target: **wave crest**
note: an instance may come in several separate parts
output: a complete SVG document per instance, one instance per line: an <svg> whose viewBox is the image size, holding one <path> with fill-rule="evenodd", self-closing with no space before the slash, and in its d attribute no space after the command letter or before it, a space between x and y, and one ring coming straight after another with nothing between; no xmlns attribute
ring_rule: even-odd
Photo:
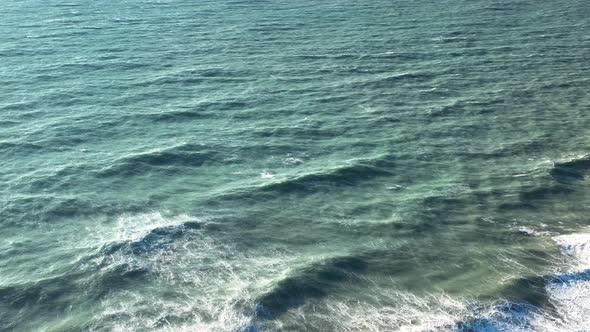
<svg viewBox="0 0 590 332"><path fill-rule="evenodd" d="M99 171L98 175L103 176L126 175L136 175L151 170L162 169L168 167L198 167L215 160L216 153L205 146L186 143L167 148L160 148L138 153L129 154L118 159L111 165Z"/></svg>
<svg viewBox="0 0 590 332"><path fill-rule="evenodd" d="M385 155L376 158L352 161L347 165L342 166L306 174L276 182L272 182L263 186L261 190L268 191L291 192L309 191L323 187L330 188L334 186L349 185L355 185L372 179L377 177L390 175L394 174L393 169L395 165L393 156Z"/></svg>
<svg viewBox="0 0 590 332"><path fill-rule="evenodd" d="M574 180L583 180L587 172L590 171L590 155L585 155L575 158L571 159L567 161L555 162L553 167L550 171L551 176L555 179L560 182L568 182Z"/></svg>

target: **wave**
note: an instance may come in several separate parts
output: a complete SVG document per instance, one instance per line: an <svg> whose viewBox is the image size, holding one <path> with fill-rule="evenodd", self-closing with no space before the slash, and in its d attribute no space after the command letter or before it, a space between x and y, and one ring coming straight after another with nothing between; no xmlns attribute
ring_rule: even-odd
<svg viewBox="0 0 590 332"><path fill-rule="evenodd" d="M84 305L85 301L99 301L110 293L122 290L147 280L150 271L139 266L119 265L113 268L92 272L88 270L84 271L79 269L74 272L40 280L17 285L0 287L0 330L18 330L18 326L29 320L49 312L61 313L71 310L72 306ZM85 295L80 296L81 292Z"/></svg>
<svg viewBox="0 0 590 332"><path fill-rule="evenodd" d="M13 112L14 117L29 119L42 113L43 112L37 111L30 111L33 110L38 110L40 101L36 100L30 100L26 101L23 101L7 104L0 105L0 110L6 114L11 114L7 112L14 111L22 111L15 114ZM8 121L14 121L12 120L5 120ZM30 112L24 112L28 110Z"/></svg>
<svg viewBox="0 0 590 332"><path fill-rule="evenodd" d="M136 86L143 87L149 86L182 85L192 85L210 81L214 81L216 83L227 83L246 82L252 80L252 73L245 70L231 70L223 68L205 68L201 69L197 69L180 71L167 76L157 77L133 84Z"/></svg>
<svg viewBox="0 0 590 332"><path fill-rule="evenodd" d="M437 77L437 76L445 74L445 72L421 71L411 71L379 76L371 79L360 81L355 81L351 83L345 83L347 84L351 84L353 88L360 89L372 88L375 89L382 89L391 88L395 84L400 83L413 84L428 83Z"/></svg>
<svg viewBox="0 0 590 332"><path fill-rule="evenodd" d="M137 117L144 118L151 121L158 122L174 122L198 119L211 119L219 116L222 112L229 111L240 111L250 109L252 105L249 101L238 98L227 98L225 99L201 101L193 105L185 106L178 109L156 112L149 112L122 116L125 118L133 118ZM232 115L236 115L236 112L233 112Z"/></svg>
<svg viewBox="0 0 590 332"><path fill-rule="evenodd" d="M313 172L290 176L272 176L273 180L260 185L251 185L223 191L211 195L209 203L217 205L222 201L230 201L238 199L253 199L257 197L262 197L270 199L278 197L274 193L281 193L288 194L293 193L304 194L335 189L342 186L355 186L382 176L393 175L394 159L391 155L383 155L375 158L357 159L350 160L347 165L324 169L319 169ZM260 146L256 147L240 147L241 151L245 149L252 150L252 153L246 153L250 155L260 152ZM272 149L283 147L280 145L271 145L268 147ZM265 151L265 156L269 153Z"/></svg>
<svg viewBox="0 0 590 332"><path fill-rule="evenodd" d="M393 175L393 169L395 165L393 156L389 155L383 155L375 158L353 160L346 165L342 166L301 175L276 182L269 183L259 188L263 191L294 192L306 192L324 188L332 188L335 186L350 186L382 176Z"/></svg>
<svg viewBox="0 0 590 332"><path fill-rule="evenodd" d="M100 255L105 256L110 256L117 253L132 255L148 254L156 250L165 250L173 248L174 243L179 239L185 236L193 230L201 229L202 223L192 220L184 221L179 224L160 226L150 229L140 236L132 239L114 241L103 246L100 251Z"/></svg>
<svg viewBox="0 0 590 332"><path fill-rule="evenodd" d="M25 321L52 310L57 310L62 312L68 308L78 295L77 292L78 287L75 283L71 281L71 275L66 277L60 276L23 284L11 286L4 286L0 287L0 330L6 331L17 330L17 327Z"/></svg>
<svg viewBox="0 0 590 332"><path fill-rule="evenodd" d="M69 228L59 228L60 233L55 235L69 239L79 237L77 245L72 246L70 256L63 251L56 256L66 264L58 275L15 283L10 285L0 284L0 330L9 330L21 328L26 321L43 314L71 311L73 307L83 307L88 301L100 303L114 294L119 294L142 287L169 274L170 266L174 267L177 259L182 262L182 256L175 255L175 244L181 245L188 242L204 224L198 219L188 215L181 215L166 217L159 213L124 215L109 223L96 222L86 226L88 233L77 234L77 227ZM133 311L126 314L132 315Z"/></svg>
<svg viewBox="0 0 590 332"><path fill-rule="evenodd" d="M273 137L283 137L291 139L296 139L304 141L310 141L319 139L323 139L342 136L345 133L346 129L341 127L333 126L329 127L313 126L300 126L297 125L293 126L282 126L260 127L248 132L248 135L264 138Z"/></svg>
<svg viewBox="0 0 590 332"><path fill-rule="evenodd" d="M526 278L514 282L514 286L522 286L525 281L534 281L536 289L545 287L548 301L531 301L527 291L509 300L499 300L487 303L441 295L419 295L400 292L394 287L381 288L365 277L368 272L380 271L390 275L409 268L403 264L416 264L411 251L371 250L355 254L325 258L311 263L302 264L296 256L286 257L271 251L262 258L259 251L253 256L231 247L210 242L205 235L209 228L200 219L186 215L165 217L159 213L120 216L109 228L110 232L92 242L99 248L94 257L81 263L87 267L82 273L38 283L0 289L1 304L8 308L5 318L14 314L17 306L37 301L50 295L57 299L46 301L46 311L61 310L60 303L75 304L81 286L86 288L85 294L102 303L104 308L86 324L90 330L105 331L119 328L180 331L283 331L293 324L311 331L366 331L389 330L420 331L544 331L573 330L577 326L586 326L588 314L577 306L567 309L561 305L581 306L586 299L578 293L588 279L584 260L589 259L590 235L568 235L555 238L570 256L575 269L564 274L539 278ZM174 286L161 292L153 300L136 290L138 283L149 284L157 279ZM345 289L358 286L365 290L363 295ZM9 318L2 323L9 328L16 327ZM566 319L560 316L562 311L571 315ZM205 290L195 297L195 290ZM558 310L554 310L545 303L551 303ZM26 302L14 302L20 297Z"/></svg>
<svg viewBox="0 0 590 332"><path fill-rule="evenodd" d="M328 304L329 311L324 315L327 322L335 327L332 331L385 331L389 330L398 331L425 332L452 332L517 331L529 331L530 323L530 315L536 308L525 304L508 302L490 306L480 305L459 299L455 299L444 295L420 297L410 294L396 293L388 294L385 290L381 293L389 297L388 304L380 306L365 302L355 303L351 301L344 301Z"/></svg>
<svg viewBox="0 0 590 332"><path fill-rule="evenodd" d="M574 189L558 184L545 184L547 185L542 185L535 188L524 190L519 194L520 198L520 202L522 207L535 207L538 203L542 203L543 200L551 198L557 196L566 195L574 193Z"/></svg>
<svg viewBox="0 0 590 332"><path fill-rule="evenodd" d="M174 122L190 120L195 119L207 119L215 117L215 114L211 112L206 112L196 109L192 110L183 110L169 111L153 113L148 113L142 114L142 118L143 117L150 119L157 122Z"/></svg>
<svg viewBox="0 0 590 332"><path fill-rule="evenodd" d="M543 329L536 329L534 323L535 317L541 313L536 307L525 303L502 301L491 304L483 304L466 299L456 298L442 294L432 294L421 296L392 289L375 286L366 297L380 300L363 300L359 298L326 298L313 304L302 307L296 312L282 318L283 322L255 320L240 331L283 331L283 327L292 324L308 331L323 331L328 329L335 332L368 331L457 332L473 332L496 331L514 332L531 331L547 331Z"/></svg>
<svg viewBox="0 0 590 332"><path fill-rule="evenodd" d="M448 104L429 110L428 115L435 118L442 117L462 117L467 115L491 113L496 108L505 105L505 99L498 96L491 95L489 96L482 96L479 98L473 98L457 99Z"/></svg>
<svg viewBox="0 0 590 332"><path fill-rule="evenodd" d="M11 127L20 125L23 122L12 120L0 119L0 127L9 128Z"/></svg>
<svg viewBox="0 0 590 332"><path fill-rule="evenodd" d="M550 275L521 278L513 282L507 290L518 302L511 302L518 310L512 310L507 314L498 315L504 324L508 322L501 330L514 331L520 331L524 329L528 331L577 331L582 327L590 326L590 233L576 233L556 236L552 238L559 246L568 259L563 272ZM476 318L468 330L485 331L487 327L487 319ZM457 326L459 331L463 331L461 324Z"/></svg>
<svg viewBox="0 0 590 332"><path fill-rule="evenodd" d="M534 180L523 182L517 193L518 201L512 202L506 202L499 205L499 210L532 209L544 208L548 203L554 208L563 208L568 206L567 201L564 197L570 197L576 193L578 201L588 193L574 185L579 181L584 180L587 172L590 171L590 156L583 156L562 162L554 162L549 169L544 167L527 173L528 180Z"/></svg>
<svg viewBox="0 0 590 332"><path fill-rule="evenodd" d="M553 91L557 89L583 88L586 88L590 82L590 78L583 78L579 79L571 77L566 80L558 80L545 82L539 87L542 89Z"/></svg>
<svg viewBox="0 0 590 332"><path fill-rule="evenodd" d="M342 262L351 269L341 270L340 261L325 261L325 266L318 263L276 283L276 287L259 299L258 319L252 322L242 331L265 331L282 330L278 327L293 322L309 330L318 331L328 326L333 331L371 331L392 330L422 332L447 331L464 332L503 331L509 332L526 331L537 332L560 331L578 331L582 328L590 325L590 233L581 233L553 237L570 259L566 273L517 279L506 290L512 299L503 298L502 293L490 302L481 302L476 299L454 298L445 294L419 296L415 294L402 292L390 287L383 289L376 285L367 290L365 296L358 298L339 297L326 292L340 282L351 280L351 276L371 268L366 261L347 256ZM320 285L327 282L329 286L318 290L309 286L313 281ZM334 278L329 277L334 269ZM315 301L304 301L308 297ZM280 317L280 322L272 321ZM325 268L328 272L324 278ZM362 298L379 300L364 300Z"/></svg>
<svg viewBox="0 0 590 332"><path fill-rule="evenodd" d="M54 150L54 149L40 145L35 143L18 141L0 141L0 150L4 156L8 157L26 155L37 152L41 151L45 152Z"/></svg>
<svg viewBox="0 0 590 332"><path fill-rule="evenodd" d="M166 148L159 148L143 152L130 154L122 157L114 161L113 164L97 172L97 176L132 175L137 175L149 171L166 169L169 167L198 167L216 160L216 153L211 150L206 146L187 143L183 143L178 145Z"/></svg>
<svg viewBox="0 0 590 332"><path fill-rule="evenodd" d="M32 195L12 197L4 202L0 208L0 213L4 216L0 222L5 225L9 224L20 227L33 225L38 222L48 222L52 221L94 216L113 216L125 212L136 211L140 211L145 208L145 202L124 202L116 200L99 202L90 196L71 196L49 195Z"/></svg>
<svg viewBox="0 0 590 332"><path fill-rule="evenodd" d="M560 162L555 162L552 169L550 171L551 176L558 181L568 183L574 180L582 180L585 178L585 174L590 171L590 155L586 155L574 158L569 160Z"/></svg>
<svg viewBox="0 0 590 332"><path fill-rule="evenodd" d="M273 319L283 314L288 310L303 305L307 299L314 298L319 298L327 296L330 289L335 287L339 284L352 278L355 274L364 272L368 267L367 263L362 258L353 256L334 257L311 265L277 282L273 285L271 290L256 299L256 306L255 315L260 318L267 319Z"/></svg>
<svg viewBox="0 0 590 332"><path fill-rule="evenodd" d="M501 145L497 147L493 150L493 155L499 157L508 157L518 155L523 156L527 156L541 154L552 144L549 136L545 135L540 135L536 137L528 137L526 141L507 143Z"/></svg>
<svg viewBox="0 0 590 332"><path fill-rule="evenodd" d="M89 330L98 331L125 330L203 331L239 331L250 324L254 316L246 313L245 307L252 308L253 297L277 275L284 273L295 258L276 251L269 247L261 257L260 253L252 255L246 250L239 250L231 243L222 241L223 233L212 239L209 224L191 216L165 217L158 213L142 215L130 215L119 218L113 226L113 234L108 234L98 243L104 243L96 255L102 258L94 263L100 270L128 266L138 269L142 267L148 271L149 300L141 290L141 285L110 294L101 300L101 307L88 323Z"/></svg>
<svg viewBox="0 0 590 332"><path fill-rule="evenodd" d="M586 327L590 326L590 233L575 233L553 237L554 241L560 246L564 254L569 258L568 267L564 273L552 276L545 286L549 299L555 310L556 317L549 317L545 316L537 318L537 325L554 327L553 330L572 331L578 330L582 327Z"/></svg>

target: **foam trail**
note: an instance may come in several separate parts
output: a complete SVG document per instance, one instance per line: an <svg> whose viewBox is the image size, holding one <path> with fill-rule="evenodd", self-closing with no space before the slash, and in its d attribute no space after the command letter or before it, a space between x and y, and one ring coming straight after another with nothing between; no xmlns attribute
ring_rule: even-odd
<svg viewBox="0 0 590 332"><path fill-rule="evenodd" d="M553 237L557 244L560 245L564 253L572 258L573 263L570 269L564 274L558 275L547 284L546 288L551 302L554 306L558 314L557 319L551 319L547 317L540 319L537 325L539 331L553 331L557 330L568 331L582 331L581 328L590 329L590 233L573 233L575 234L564 235Z"/></svg>

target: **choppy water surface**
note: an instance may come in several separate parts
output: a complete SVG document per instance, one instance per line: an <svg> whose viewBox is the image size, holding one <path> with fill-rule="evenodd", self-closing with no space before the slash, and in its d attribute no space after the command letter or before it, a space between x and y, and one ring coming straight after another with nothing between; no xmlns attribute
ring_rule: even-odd
<svg viewBox="0 0 590 332"><path fill-rule="evenodd" d="M468 1L170 0L76 1L4 0L0 9L0 331L590 331L590 238L589 231L590 196L590 1Z"/></svg>

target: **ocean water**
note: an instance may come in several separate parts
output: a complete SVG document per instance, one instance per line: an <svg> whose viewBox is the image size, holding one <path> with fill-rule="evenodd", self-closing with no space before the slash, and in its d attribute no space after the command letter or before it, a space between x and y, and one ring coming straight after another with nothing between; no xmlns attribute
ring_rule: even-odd
<svg viewBox="0 0 590 332"><path fill-rule="evenodd" d="M4 0L0 5L0 331L184 331L590 331L590 104L590 2L583 0L390 0L172 0L70 1Z"/></svg>

